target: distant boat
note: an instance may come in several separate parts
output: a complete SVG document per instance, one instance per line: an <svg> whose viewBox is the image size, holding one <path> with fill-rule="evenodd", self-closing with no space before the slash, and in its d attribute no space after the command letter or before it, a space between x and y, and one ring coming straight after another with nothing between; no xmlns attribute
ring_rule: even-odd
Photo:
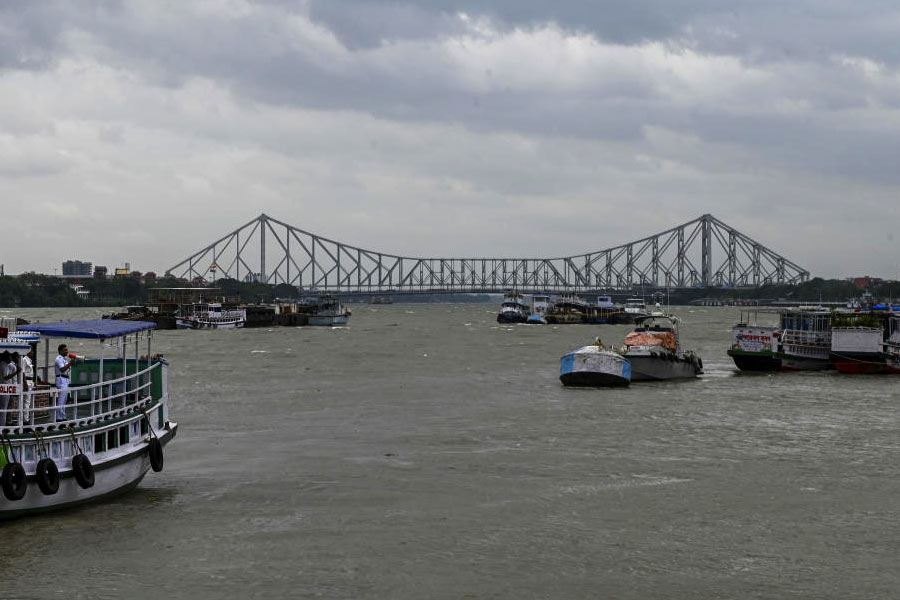
<svg viewBox="0 0 900 600"><path fill-rule="evenodd" d="M646 304L643 298L633 297L626 299L623 312L632 320L629 322L635 322L650 315L650 313L647 309Z"/></svg>
<svg viewBox="0 0 900 600"><path fill-rule="evenodd" d="M557 298L552 308L544 317L547 323L552 324L576 324L585 323L587 319L588 305L583 299L574 294L560 294Z"/></svg>
<svg viewBox="0 0 900 600"><path fill-rule="evenodd" d="M299 303L298 310L304 313L308 316L308 320L307 324L313 326L327 326L344 325L348 323L351 312L341 303L339 299L331 295L324 295L304 300Z"/></svg>
<svg viewBox="0 0 900 600"><path fill-rule="evenodd" d="M551 296L544 294L532 294L531 314L528 317L526 322L533 324L542 324L546 323L545 316L552 308Z"/></svg>
<svg viewBox="0 0 900 600"><path fill-rule="evenodd" d="M530 313L530 309L524 302L523 296L516 292L505 292L500 311L497 316L497 323L525 323Z"/></svg>
<svg viewBox="0 0 900 600"><path fill-rule="evenodd" d="M221 303L213 302L200 302L183 307L176 316L176 325L178 329L231 329L243 327L246 321L246 311L242 308L224 308Z"/></svg>
<svg viewBox="0 0 900 600"><path fill-rule="evenodd" d="M597 324L613 324L630 323L634 322L633 316L625 312L624 307L614 302L611 296L605 295L597 297L595 304L588 307L586 317L586 322Z"/></svg>
<svg viewBox="0 0 900 600"><path fill-rule="evenodd" d="M376 296L371 299L370 304L393 304L393 299L388 296Z"/></svg>

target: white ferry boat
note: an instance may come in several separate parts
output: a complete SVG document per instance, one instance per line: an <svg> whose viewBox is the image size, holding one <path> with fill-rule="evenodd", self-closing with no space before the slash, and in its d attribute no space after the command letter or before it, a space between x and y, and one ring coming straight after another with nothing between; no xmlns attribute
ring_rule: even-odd
<svg viewBox="0 0 900 600"><path fill-rule="evenodd" d="M623 310L626 316L631 319L631 322L636 322L644 318L648 317L650 313L643 298L635 297L631 297L626 299Z"/></svg>
<svg viewBox="0 0 900 600"><path fill-rule="evenodd" d="M160 471L163 467L163 448L177 433L177 424L169 420L167 384L168 362L151 354L151 333L153 322L103 320L26 325L29 332L11 332L0 343L3 349L22 355L32 349L36 350L35 374L39 378L31 391L27 391L23 373L17 374L15 383L6 384L3 391L9 398L8 406L2 412L0 431L0 519L12 518L81 504L106 498L136 487L149 470ZM52 377L58 342L66 339L96 341L100 358L72 357L65 417L57 418L56 403L61 390L48 385ZM143 341L146 355L138 355Z"/></svg>
<svg viewBox="0 0 900 600"><path fill-rule="evenodd" d="M702 373L702 361L698 355L692 351L684 351L681 346L678 328L679 319L669 314L655 313L650 316L640 320L637 328L626 336L621 353L631 364L631 381L663 380L689 378L695 378Z"/></svg>
<svg viewBox="0 0 900 600"><path fill-rule="evenodd" d="M327 326L344 325L348 323L351 312L342 304L338 298L330 295L324 295L313 299L301 301L299 305L299 310L308 315L308 320L307 324L313 326Z"/></svg>
<svg viewBox="0 0 900 600"><path fill-rule="evenodd" d="M246 322L246 310L242 308L224 308L221 303L211 302L199 302L182 309L176 317L176 328L181 329L230 329L243 327Z"/></svg>

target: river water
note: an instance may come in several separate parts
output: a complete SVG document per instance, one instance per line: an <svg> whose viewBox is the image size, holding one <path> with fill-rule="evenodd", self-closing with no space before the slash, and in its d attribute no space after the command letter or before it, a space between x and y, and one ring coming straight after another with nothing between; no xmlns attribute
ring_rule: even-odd
<svg viewBox="0 0 900 600"><path fill-rule="evenodd" d="M604 342L620 344L629 326L497 326L495 304L355 305L348 327L157 332L153 347L170 359L171 416L180 423L178 436L166 449L165 470L149 474L136 491L104 503L0 524L0 598L327 598L342 599L635 598L896 598L900 592L900 432L898 378L827 373L738 374L725 353L738 309L680 307L683 345L703 356L706 373L696 381L633 384L629 389L571 389L558 383L559 357L601 335ZM24 309L0 313L44 320L99 317L100 310ZM70 350L91 355L93 346L73 341Z"/></svg>

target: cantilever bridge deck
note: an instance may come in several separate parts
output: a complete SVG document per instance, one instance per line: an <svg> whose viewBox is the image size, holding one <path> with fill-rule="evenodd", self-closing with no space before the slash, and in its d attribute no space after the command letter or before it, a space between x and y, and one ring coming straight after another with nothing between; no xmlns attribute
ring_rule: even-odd
<svg viewBox="0 0 900 600"><path fill-rule="evenodd" d="M770 283L795 284L808 280L809 271L708 214L662 232L623 245L574 256L555 258L426 258L404 257L355 247L307 232L263 214L167 269L167 274L192 280L199 279L230 278L296 286L326 292L379 293L455 292L484 293L515 289L526 292L602 289L631 289L636 286L679 288L712 287L756 287Z"/></svg>

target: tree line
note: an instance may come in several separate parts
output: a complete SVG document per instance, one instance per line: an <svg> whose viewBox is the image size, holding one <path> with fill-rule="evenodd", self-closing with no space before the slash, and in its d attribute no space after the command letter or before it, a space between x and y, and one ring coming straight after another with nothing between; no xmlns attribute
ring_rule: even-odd
<svg viewBox="0 0 900 600"><path fill-rule="evenodd" d="M173 278L145 279L129 276L98 279L65 279L55 276L28 273L17 276L0 276L0 307L66 307L89 306L119 306L145 304L151 288L192 287L190 282ZM813 303L820 301L843 301L860 296L865 289L853 281L815 278L798 285L769 285L756 288L699 288L670 290L670 303L685 304L695 299L707 298L762 300L785 300ZM215 282L194 281L194 287L217 287L223 296L236 297L246 303L268 302L276 298L294 298L301 294L297 287L286 284L273 285L229 279L221 279ZM874 281L867 290L880 301L892 300L900 296L900 281ZM442 294L441 299L453 299L452 295ZM89 293L79 295L76 286Z"/></svg>

